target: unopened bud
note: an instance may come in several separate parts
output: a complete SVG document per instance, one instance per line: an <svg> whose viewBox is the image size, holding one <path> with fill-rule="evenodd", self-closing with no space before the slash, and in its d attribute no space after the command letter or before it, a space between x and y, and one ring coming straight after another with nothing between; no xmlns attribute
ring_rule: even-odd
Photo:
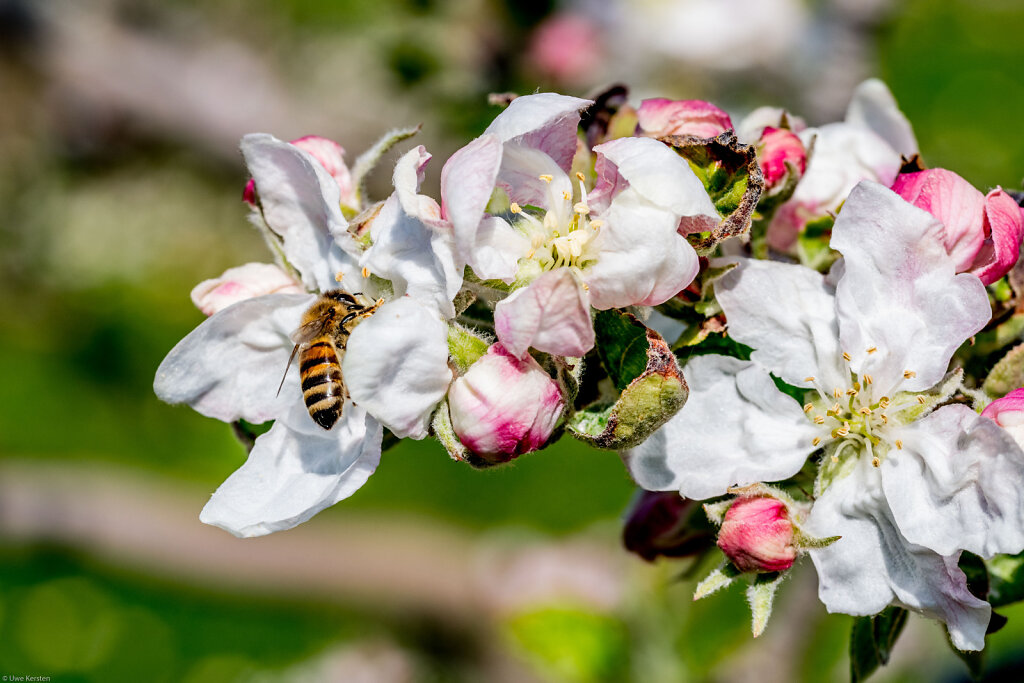
<svg viewBox="0 0 1024 683"><path fill-rule="evenodd" d="M661 98L643 100L637 111L638 125L644 134L653 137L659 137L671 135L683 135L704 138L715 137L733 127L730 117L727 113L709 102L698 100L672 100Z"/></svg>
<svg viewBox="0 0 1024 683"><path fill-rule="evenodd" d="M783 501L769 496L739 497L729 508L720 529L717 544L736 568L744 572L775 572L790 569L797 556L797 549L794 543L794 529L787 506Z"/></svg>
<svg viewBox="0 0 1024 683"><path fill-rule="evenodd" d="M684 557L696 555L712 547L714 540L713 532L704 519L701 508L696 501L682 497L676 491L641 491L635 500L627 516L623 532L623 542L627 550L636 554L649 562L659 556L672 557Z"/></svg>
<svg viewBox="0 0 1024 683"><path fill-rule="evenodd" d="M982 411L981 415L993 420L1007 431L1022 448L1024 448L1024 388L1018 388L1005 396L992 402Z"/></svg>
<svg viewBox="0 0 1024 683"><path fill-rule="evenodd" d="M758 160L762 170L767 189L770 191L784 182L791 171L796 175L795 180L802 176L806 168L807 159L806 150L799 137L791 131L779 128L766 127L756 145Z"/></svg>

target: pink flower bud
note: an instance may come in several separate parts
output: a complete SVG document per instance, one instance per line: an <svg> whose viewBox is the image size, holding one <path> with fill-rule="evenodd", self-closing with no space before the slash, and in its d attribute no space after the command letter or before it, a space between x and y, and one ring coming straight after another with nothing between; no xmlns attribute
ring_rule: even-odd
<svg viewBox="0 0 1024 683"><path fill-rule="evenodd" d="M629 510L623 532L623 542L627 550L636 554L648 561L653 561L657 556L682 557L696 555L712 546L714 538L711 530L703 516L703 510L697 502L680 496L678 492L672 491L655 492L643 490Z"/></svg>
<svg viewBox="0 0 1024 683"><path fill-rule="evenodd" d="M1024 448L1024 388L1018 388L1005 396L992 402L982 411L981 415L993 420L1002 427Z"/></svg>
<svg viewBox="0 0 1024 683"><path fill-rule="evenodd" d="M785 503L772 496L739 497L727 511L719 533L717 544L736 568L744 572L775 572L790 569L797 555L797 549L794 544L794 529Z"/></svg>
<svg viewBox="0 0 1024 683"><path fill-rule="evenodd" d="M228 269L220 277L206 280L195 286L191 292L191 298L196 307L206 315L211 316L223 309L242 300L274 293L305 293L302 285L276 265L260 263L250 263L242 266Z"/></svg>
<svg viewBox="0 0 1024 683"><path fill-rule="evenodd" d="M791 131L779 128L765 127L756 146L758 155L758 160L761 167L766 185L766 189L771 190L785 180L789 170L787 162L795 168L795 173L797 178L801 177L806 168L807 157L805 148L799 137Z"/></svg>
<svg viewBox="0 0 1024 683"><path fill-rule="evenodd" d="M676 101L661 98L643 100L637 112L639 129L646 135L653 137L660 137L670 135L685 135L706 138L714 137L733 127L729 114L708 102L699 100L680 100Z"/></svg>
<svg viewBox="0 0 1024 683"><path fill-rule="evenodd" d="M540 448L551 435L562 413L565 403L558 385L530 355L519 360L500 343L496 343L461 376L453 383L448 396L452 426L463 445L487 463L494 464L509 461L517 456Z"/></svg>
<svg viewBox="0 0 1024 683"><path fill-rule="evenodd" d="M931 169L898 176L891 188L907 201L935 216L944 226L944 245L956 264L957 272L972 272L986 284L991 284L1003 276L1016 263L1024 230L1020 209L1011 197L998 188L985 196L957 174L944 169Z"/></svg>

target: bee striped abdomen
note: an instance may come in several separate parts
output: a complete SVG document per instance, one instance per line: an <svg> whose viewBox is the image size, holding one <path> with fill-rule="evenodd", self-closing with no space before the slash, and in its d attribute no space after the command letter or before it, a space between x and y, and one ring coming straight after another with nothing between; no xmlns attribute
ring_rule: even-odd
<svg viewBox="0 0 1024 683"><path fill-rule="evenodd" d="M345 395L339 356L335 344L329 339L315 339L300 350L300 374L305 405L314 421L324 429L330 430L341 416Z"/></svg>

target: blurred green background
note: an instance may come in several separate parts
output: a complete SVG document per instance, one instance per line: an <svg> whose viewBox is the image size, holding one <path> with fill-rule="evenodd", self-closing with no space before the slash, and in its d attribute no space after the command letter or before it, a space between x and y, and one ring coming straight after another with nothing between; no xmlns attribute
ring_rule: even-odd
<svg viewBox="0 0 1024 683"><path fill-rule="evenodd" d="M246 176L235 146L242 133L266 130L286 140L313 133L338 139L354 157L387 128L423 123L417 141L435 154L429 188L446 156L484 129L497 110L487 105L487 93L557 89L577 96L624 78L635 95L710 99L738 115L762 103L786 106L815 124L840 118L852 85L871 74L885 78L914 126L926 163L954 169L983 190L997 184L1019 190L1024 172L1024 40L1024 5L1013 0L787 1L753 35L786 37L785 48L746 39L743 51L728 41L739 15L713 18L700 53L667 51L642 40L670 9L698 2L567 3L488 0L237 0L160 2L156 0L0 1L0 289L0 674L51 676L54 681L496 681L845 680L849 617L824 615L807 560L786 585L765 636L753 642L741 591L695 603L685 563L646 564L618 548L619 519L634 490L616 455L565 442L503 468L479 473L451 461L436 444L406 442L386 453L377 472L357 494L294 531L244 542L197 522L204 500L245 458L227 426L157 401L150 389L155 368L167 351L203 318L187 298L191 286L236 264L269 258L239 199ZM880 680L959 680L967 677L937 625L915 617ZM987 650L994 676L1009 676L1024 660L1024 609L1018 608ZM385 197L395 152L371 180L371 195ZM543 31L557 37L554 63Z"/></svg>

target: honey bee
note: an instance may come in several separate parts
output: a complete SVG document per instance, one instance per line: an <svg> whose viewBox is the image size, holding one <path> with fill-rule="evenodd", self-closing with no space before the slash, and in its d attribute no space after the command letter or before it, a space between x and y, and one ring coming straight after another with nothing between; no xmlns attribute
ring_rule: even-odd
<svg viewBox="0 0 1024 683"><path fill-rule="evenodd" d="M330 430L341 416L344 402L348 394L344 382L341 366L348 338L355 326L374 313L384 300L379 300L371 306L363 306L353 295L341 290L331 290L323 293L319 298L304 314L300 326L291 336L295 346L289 359L289 368L297 353L304 402L312 419L325 430Z"/></svg>

